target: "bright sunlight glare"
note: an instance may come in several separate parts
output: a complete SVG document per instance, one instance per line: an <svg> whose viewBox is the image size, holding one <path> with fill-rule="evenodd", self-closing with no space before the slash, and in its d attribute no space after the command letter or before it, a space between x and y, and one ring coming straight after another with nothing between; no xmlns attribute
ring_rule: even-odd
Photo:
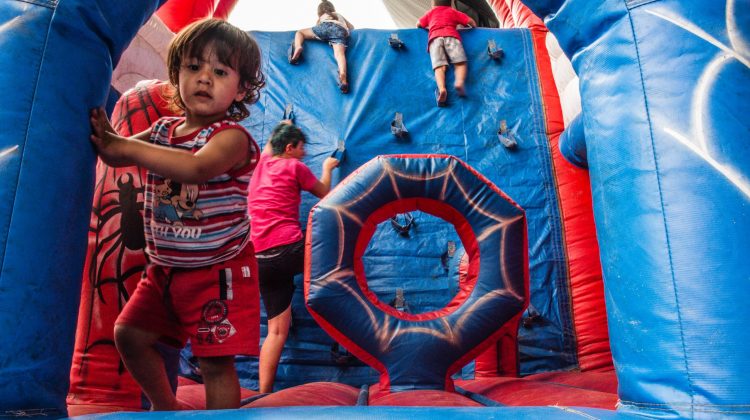
<svg viewBox="0 0 750 420"><path fill-rule="evenodd" d="M229 22L246 31L288 31L312 27L316 23L318 1L312 0L274 0L268 1L246 0L239 0L229 18ZM379 29L394 29L396 25L382 2L367 0L332 0L337 10L358 29L366 28Z"/></svg>

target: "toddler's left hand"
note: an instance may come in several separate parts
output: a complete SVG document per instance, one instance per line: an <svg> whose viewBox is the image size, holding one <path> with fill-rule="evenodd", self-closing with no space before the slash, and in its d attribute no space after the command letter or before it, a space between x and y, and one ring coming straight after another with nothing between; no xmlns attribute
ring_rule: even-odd
<svg viewBox="0 0 750 420"><path fill-rule="evenodd" d="M130 164L121 151L126 146L122 143L127 140L117 134L111 124L103 108L96 108L91 110L90 115L90 123L92 128L92 132L90 139L102 159L107 165L115 167L126 166Z"/></svg>

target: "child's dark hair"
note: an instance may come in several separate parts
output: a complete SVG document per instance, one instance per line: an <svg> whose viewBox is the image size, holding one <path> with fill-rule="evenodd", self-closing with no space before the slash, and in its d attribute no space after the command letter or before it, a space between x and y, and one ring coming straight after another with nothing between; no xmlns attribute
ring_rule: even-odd
<svg viewBox="0 0 750 420"><path fill-rule="evenodd" d="M239 121L249 116L249 111L246 105L251 105L259 100L260 90L265 84L265 78L261 70L261 55L259 46L249 34L223 20L208 18L193 23L184 28L170 43L167 61L169 79L173 86L178 87L180 69L184 61L191 58L197 58L202 59L209 49L215 53L219 61L235 70L239 74L240 86L247 90L245 97L240 101L234 101L230 107L229 112L232 119ZM172 104L181 109L185 108L179 93L179 89L175 89L172 99Z"/></svg>
<svg viewBox="0 0 750 420"><path fill-rule="evenodd" d="M288 123L282 122L275 127L272 132L269 141L271 144L273 157L284 153L287 145L290 144L296 148L299 142L307 143L307 139L304 133L295 125Z"/></svg>
<svg viewBox="0 0 750 420"><path fill-rule="evenodd" d="M438 6L443 6L452 7L452 0L432 0L433 6L437 7Z"/></svg>
<svg viewBox="0 0 750 420"><path fill-rule="evenodd" d="M318 6L318 11L317 9L318 15L319 17L326 13L331 14L335 12L335 8L334 6L330 1L326 0L322 0L320 4Z"/></svg>

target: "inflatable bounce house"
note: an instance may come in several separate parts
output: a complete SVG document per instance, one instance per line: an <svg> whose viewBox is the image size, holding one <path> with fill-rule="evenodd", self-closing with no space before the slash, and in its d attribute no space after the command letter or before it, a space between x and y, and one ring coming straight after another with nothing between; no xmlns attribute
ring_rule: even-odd
<svg viewBox="0 0 750 420"><path fill-rule="evenodd" d="M315 171L332 152L341 157L332 192L322 200L303 195L301 224L306 227L306 270L296 281L292 326L272 394L257 393L257 358L237 358L244 407L221 412L146 413L149 404L122 364L112 341L113 322L135 287L145 264L143 230L144 176L138 168L111 168L98 161L89 140L88 110L106 103L119 132L138 132L169 111L162 95L166 46L174 33L191 21L208 16L226 18L236 1L144 0L4 0L0 6L0 89L6 94L0 106L0 243L0 322L5 338L0 344L0 416L115 418L296 418L724 418L750 416L750 98L750 3L745 0L457 0L456 7L472 15L481 27L461 32L470 64L466 98L450 92L447 107L437 107L424 30L409 28L429 6L429 1L383 1L403 30L353 30L349 49L350 93L339 93L331 49L322 43L308 42L303 62L293 67L286 57L294 32L252 32L262 49L267 85L244 125L262 146L277 122L290 114L309 137L307 164ZM200 373L188 349L161 349L179 400L196 411L205 408ZM43 201L29 200L44 189Z"/></svg>

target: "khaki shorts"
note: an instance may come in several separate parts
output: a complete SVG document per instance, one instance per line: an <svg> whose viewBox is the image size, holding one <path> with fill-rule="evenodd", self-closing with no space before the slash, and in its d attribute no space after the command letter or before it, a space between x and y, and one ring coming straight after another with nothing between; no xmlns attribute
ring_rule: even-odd
<svg viewBox="0 0 750 420"><path fill-rule="evenodd" d="M429 53L431 60L433 69L453 63L462 63L468 61L463 47L461 41L453 37L436 37L429 44Z"/></svg>

